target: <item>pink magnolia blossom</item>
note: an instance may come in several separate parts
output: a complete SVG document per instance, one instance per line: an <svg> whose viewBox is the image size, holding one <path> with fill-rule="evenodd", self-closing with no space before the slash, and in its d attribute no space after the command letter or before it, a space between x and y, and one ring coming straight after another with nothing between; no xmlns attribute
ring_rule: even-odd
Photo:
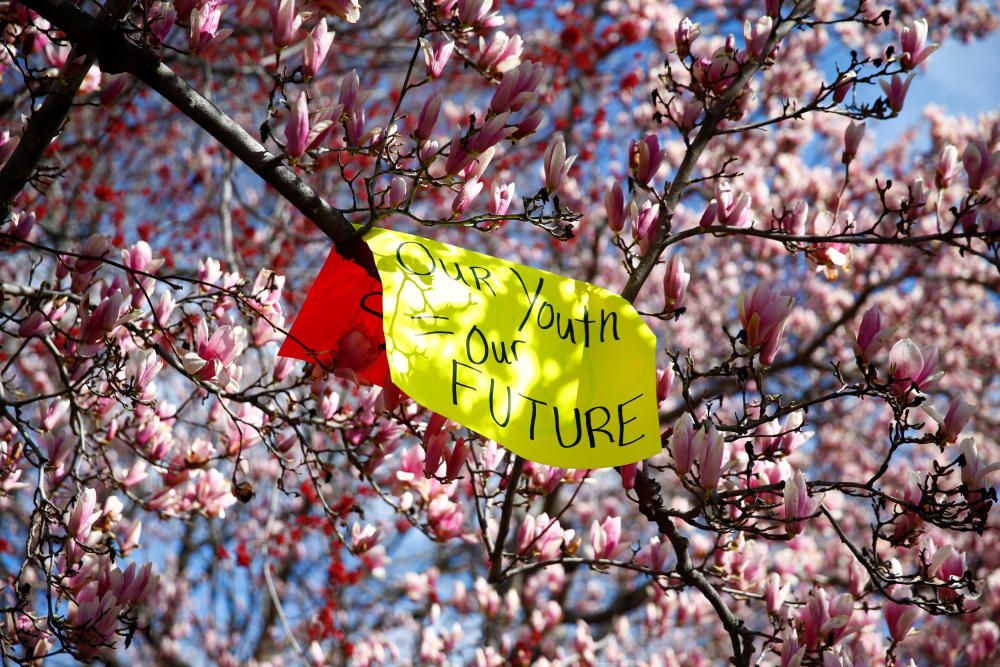
<svg viewBox="0 0 1000 667"><path fill-rule="evenodd" d="M456 131L452 138L449 148L449 153L444 166L445 173L449 175L457 175L472 163L475 158L474 154L470 151L464 143L460 132Z"/></svg>
<svg viewBox="0 0 1000 667"><path fill-rule="evenodd" d="M773 572L768 576L764 590L764 594L767 612L772 616L777 616L789 594L791 587L791 583L787 582L782 585L782 577L777 573Z"/></svg>
<svg viewBox="0 0 1000 667"><path fill-rule="evenodd" d="M924 211L927 203L927 191L923 179L918 177L908 188L908 196L904 203L905 208L904 217L909 220L914 220L920 217Z"/></svg>
<svg viewBox="0 0 1000 667"><path fill-rule="evenodd" d="M857 123L853 121L846 128L844 136L844 142L845 146L842 158L843 164L848 164L854 160L865 132L865 123Z"/></svg>
<svg viewBox="0 0 1000 667"><path fill-rule="evenodd" d="M461 505L455 503L444 495L438 495L432 500L427 509L427 516L429 525L439 539L444 540L455 538L461 535L465 515Z"/></svg>
<svg viewBox="0 0 1000 667"><path fill-rule="evenodd" d="M904 103L911 81L915 75L911 73L904 79L898 74L894 74L889 82L882 80L879 82L885 95L889 108L896 114L902 111Z"/></svg>
<svg viewBox="0 0 1000 667"><path fill-rule="evenodd" d="M121 535L119 543L119 550L123 555L127 555L139 546L142 532L142 520L137 520L130 523Z"/></svg>
<svg viewBox="0 0 1000 667"><path fill-rule="evenodd" d="M640 551L636 557L637 562L646 566L655 571L663 571L666 565L673 554L669 542L663 540L658 536L654 536L649 539L647 546Z"/></svg>
<svg viewBox="0 0 1000 667"><path fill-rule="evenodd" d="M125 295L121 290L117 290L111 294L103 298L97 306L91 311L85 308L81 312L81 328L79 337L84 344L81 348L81 352L88 355L93 354L97 348L122 322L128 310L128 304L125 299Z"/></svg>
<svg viewBox="0 0 1000 667"><path fill-rule="evenodd" d="M376 546L381 536L381 531L375 526L371 524L362 525L359 521L351 526L351 548L353 553L360 554L367 552Z"/></svg>
<svg viewBox="0 0 1000 667"><path fill-rule="evenodd" d="M556 518L551 518L544 512L535 517L527 516L518 533L517 542L520 553L528 553L529 546L542 560L551 560L561 555L565 547L574 541L576 535L574 530L565 530Z"/></svg>
<svg viewBox="0 0 1000 667"><path fill-rule="evenodd" d="M674 35L674 40L678 51L678 55L683 58L688 56L691 52L691 46L700 34L700 24L694 23L687 17L683 17L676 28Z"/></svg>
<svg viewBox="0 0 1000 667"><path fill-rule="evenodd" d="M938 189L943 189L949 186L957 172L958 154L957 148L951 144L947 144L942 150L936 169L935 178L935 184Z"/></svg>
<svg viewBox="0 0 1000 667"><path fill-rule="evenodd" d="M673 253L669 259L663 281L663 286L665 301L665 311L670 312L675 311L682 307L684 302L686 291L690 280L691 274L685 270L682 256L678 253Z"/></svg>
<svg viewBox="0 0 1000 667"><path fill-rule="evenodd" d="M967 173L970 190L976 192L980 190L991 173L1000 162L1000 151L991 153L986 143L979 139L968 142L962 157L963 165Z"/></svg>
<svg viewBox="0 0 1000 667"><path fill-rule="evenodd" d="M731 208L726 211L723 218L719 221L723 224L735 227L744 227L749 226L752 222L750 207L752 200L751 195L746 192L741 192L736 199Z"/></svg>
<svg viewBox="0 0 1000 667"><path fill-rule="evenodd" d="M780 658L780 667L800 667L808 647L800 645L797 635L790 629L784 634Z"/></svg>
<svg viewBox="0 0 1000 667"><path fill-rule="evenodd" d="M521 139L535 133L545 118L544 112L540 109L535 109L520 121L516 125L516 131L510 138L513 140Z"/></svg>
<svg viewBox="0 0 1000 667"><path fill-rule="evenodd" d="M233 374L233 363L242 352L245 345L246 333L243 328L226 325L221 326L209 336L207 326L202 319L196 328L196 352L185 353L181 358L185 371L207 382L215 382L226 386Z"/></svg>
<svg viewBox="0 0 1000 667"><path fill-rule="evenodd" d="M471 152L476 154L481 153L501 142L515 132L516 128L508 125L510 112L504 112L488 119L471 137L469 141L469 148Z"/></svg>
<svg viewBox="0 0 1000 667"><path fill-rule="evenodd" d="M101 85L101 90L99 98L100 104L104 106L109 106L115 103L124 91L131 78L128 74L123 73L116 75L105 75Z"/></svg>
<svg viewBox="0 0 1000 667"><path fill-rule="evenodd" d="M644 185L648 185L663 162L665 153L659 142L659 137L655 134L647 134L643 139L631 142L629 150L629 162L630 170L635 180Z"/></svg>
<svg viewBox="0 0 1000 667"><path fill-rule="evenodd" d="M225 518L225 510L238 501L231 491L232 483L216 469L211 469L207 471L200 471L194 481L185 493L185 501L191 509L199 512L209 517Z"/></svg>
<svg viewBox="0 0 1000 667"><path fill-rule="evenodd" d="M174 311L176 303L170 291L166 291L161 294L160 298L156 303L153 310L155 320L160 326L164 326L169 322L170 318Z"/></svg>
<svg viewBox="0 0 1000 667"><path fill-rule="evenodd" d="M701 443L692 445L699 468L699 478L701 487L707 491L715 490L719 483L727 449L723 434L716 429L712 423L708 422L705 430L698 430L695 434L695 438L701 440Z"/></svg>
<svg viewBox="0 0 1000 667"><path fill-rule="evenodd" d="M352 71L344 75L341 81L338 94L338 102L341 106L344 113L349 114L356 111L356 106L365 99L360 88L360 78L356 70Z"/></svg>
<svg viewBox="0 0 1000 667"><path fill-rule="evenodd" d="M718 222L723 225L738 227L747 227L751 222L750 216L751 194L743 192L735 194L730 183L721 179L716 181L715 188L715 198L711 201L716 204L715 211ZM702 226L710 226L711 221L706 221L704 217L708 215L707 209L702 219Z"/></svg>
<svg viewBox="0 0 1000 667"><path fill-rule="evenodd" d="M773 21L771 16L765 16L758 19L753 25L748 19L744 23L744 34L747 53L753 58L757 60L763 59L767 54L764 53L764 49L769 38L773 27Z"/></svg>
<svg viewBox="0 0 1000 667"><path fill-rule="evenodd" d="M565 142L562 133L556 133L544 154L544 161L543 165L546 190L551 194L557 191L562 181L566 176L576 159L575 155L567 157Z"/></svg>
<svg viewBox="0 0 1000 667"><path fill-rule="evenodd" d="M891 639L897 643L902 642L910 633L913 627L923 614L920 608L913 605L899 603L888 599L883 607L883 614Z"/></svg>
<svg viewBox="0 0 1000 667"><path fill-rule="evenodd" d="M962 483L971 490L986 488L986 477L992 473L1000 469L1000 462L987 464L983 461L973 438L967 438L962 441L959 451L964 460L961 472Z"/></svg>
<svg viewBox="0 0 1000 667"><path fill-rule="evenodd" d="M507 111L518 112L526 105L534 102L537 97L536 90L545 71L541 64L528 62L523 62L515 68L505 73L501 82L494 93L490 106L491 111L497 115Z"/></svg>
<svg viewBox="0 0 1000 667"><path fill-rule="evenodd" d="M897 342L890 351L889 362L889 370L892 381L892 391L901 397L913 389L920 391L925 390L943 376L943 372L936 372L938 353L936 346L927 346L919 349L910 339L906 338Z"/></svg>
<svg viewBox="0 0 1000 667"><path fill-rule="evenodd" d="M68 519L66 528L68 536L82 542L86 541L93 526L101 516L101 510L97 508L96 490L88 487L78 498Z"/></svg>
<svg viewBox="0 0 1000 667"><path fill-rule="evenodd" d="M155 290L155 277L143 274L155 274L165 261L161 258L153 259L152 250L147 242L141 240L132 246L122 251L122 263L133 271L129 276L129 284L137 288L132 292L131 304L133 308L138 308L145 304Z"/></svg>
<svg viewBox="0 0 1000 667"><path fill-rule="evenodd" d="M831 599L823 588L818 588L811 595L806 605L799 614L799 620L801 624L800 637L804 646L814 649L831 638L834 643L845 634L852 615L854 602L852 597L846 593L838 595Z"/></svg>
<svg viewBox="0 0 1000 667"><path fill-rule="evenodd" d="M904 69L909 70L915 68L928 58L933 52L939 48L939 44L935 43L927 44L928 24L926 20L922 18L915 21L911 26L902 28L901 36L902 54L900 60Z"/></svg>
<svg viewBox="0 0 1000 667"><path fill-rule="evenodd" d="M275 46L279 49L286 47L293 41L302 21L296 10L295 0L271 0L269 11L272 28L272 36Z"/></svg>
<svg viewBox="0 0 1000 667"><path fill-rule="evenodd" d="M18 328L17 335L22 338L29 338L33 336L46 336L52 329L52 324L44 311L34 311L24 318Z"/></svg>
<svg viewBox="0 0 1000 667"><path fill-rule="evenodd" d="M303 73L308 79L316 76L326 60L335 37L335 33L329 30L325 19L321 19L306 38L305 43L303 61Z"/></svg>
<svg viewBox="0 0 1000 667"><path fill-rule="evenodd" d="M955 582L966 576L967 566L966 554L950 544L934 549L933 541L928 540L929 551L934 551L927 568L929 576L939 581L947 584ZM938 588L937 593L940 598L947 601L954 601L958 595L958 591L951 588Z"/></svg>
<svg viewBox="0 0 1000 667"><path fill-rule="evenodd" d="M153 348L132 354L126 363L126 376L141 392L145 391L152 381L163 367L163 362Z"/></svg>
<svg viewBox="0 0 1000 667"><path fill-rule="evenodd" d="M678 123L680 130L686 134L696 127L703 110L702 104L696 98L680 102L679 100L678 105L681 109L679 123Z"/></svg>
<svg viewBox="0 0 1000 667"><path fill-rule="evenodd" d="M150 26L152 34L158 39L161 44L166 41L176 22L177 16L177 12L176 8L180 3L173 4L161 2L150 3L147 15L147 21Z"/></svg>
<svg viewBox="0 0 1000 667"><path fill-rule="evenodd" d="M754 350L759 350L761 363L768 366L773 362L784 332L785 324L794 306L794 299L771 291L770 287L763 283L758 285L749 292L741 292L738 303L739 320L747 337L747 346Z"/></svg>
<svg viewBox="0 0 1000 667"><path fill-rule="evenodd" d="M938 411L928 404L923 405L922 409L938 424L937 436L945 442L950 443L955 442L969 420L975 413L977 406L966 402L962 396L958 396L949 403L946 413L943 417Z"/></svg>
<svg viewBox="0 0 1000 667"><path fill-rule="evenodd" d="M457 215L463 214L482 190L485 185L477 178L472 178L464 183L453 201L452 208L453 213Z"/></svg>
<svg viewBox="0 0 1000 667"><path fill-rule="evenodd" d="M58 43L48 40L43 48L46 62L52 67L57 69L61 69L65 66L72 48L69 43L61 42Z"/></svg>
<svg viewBox="0 0 1000 667"><path fill-rule="evenodd" d="M657 402L662 403L668 396L672 387L675 377L674 372L672 367L669 366L664 369L657 371Z"/></svg>
<svg viewBox="0 0 1000 667"><path fill-rule="evenodd" d="M634 489L638 471L638 463L632 463L621 466L621 476L623 489Z"/></svg>
<svg viewBox="0 0 1000 667"><path fill-rule="evenodd" d="M308 103L305 91L301 91L292 106L290 116L285 128L286 147L285 152L294 161L298 160L305 152L307 147L310 127Z"/></svg>
<svg viewBox="0 0 1000 667"><path fill-rule="evenodd" d="M812 437L813 432L802 430L805 417L803 411L797 411L787 416L785 420L780 423L776 420L768 421L759 428L757 434L757 449L767 454L774 455L789 455Z"/></svg>
<svg viewBox="0 0 1000 667"><path fill-rule="evenodd" d="M228 37L233 33L231 29L219 29L221 17L225 7L220 0L209 0L198 8L191 11L189 21L190 25L189 34L189 50L194 53L201 53L210 49Z"/></svg>
<svg viewBox="0 0 1000 667"><path fill-rule="evenodd" d="M423 46L424 57L428 72L428 75L432 78L436 78L440 77L454 49L454 42L447 40L434 42L424 41Z"/></svg>
<svg viewBox="0 0 1000 667"><path fill-rule="evenodd" d="M515 197L515 182L502 184L496 181L491 188L489 210L493 214L499 216L505 215L508 211Z"/></svg>
<svg viewBox="0 0 1000 667"><path fill-rule="evenodd" d="M518 528L516 536L516 548L518 554L529 555L529 551L534 545L536 534L536 519L534 515L527 513Z"/></svg>
<svg viewBox="0 0 1000 667"><path fill-rule="evenodd" d="M624 194L619 183L615 181L610 188L606 189L604 196L604 203L609 227L615 234L619 234L623 229L626 216L626 204Z"/></svg>
<svg viewBox="0 0 1000 667"><path fill-rule="evenodd" d="M506 72L520 65L523 47L522 38L518 35L510 37L502 31L495 31L487 43L482 36L479 40L479 47L476 59L481 67L493 69L500 73Z"/></svg>
<svg viewBox="0 0 1000 667"><path fill-rule="evenodd" d="M632 232L635 242L638 246L640 255L644 255L649 251L650 246L658 228L659 210L659 204L655 204L647 200L632 222Z"/></svg>
<svg viewBox="0 0 1000 667"><path fill-rule="evenodd" d="M705 228L711 227L716 221L716 220L719 215L719 204L716 199L712 199L706 207L700 219L699 224L700 227Z"/></svg>
<svg viewBox="0 0 1000 667"><path fill-rule="evenodd" d="M446 457L445 462L446 465L445 478L449 480L456 479L461 473L463 468L468 460L470 448L468 442L464 437L459 437Z"/></svg>
<svg viewBox="0 0 1000 667"><path fill-rule="evenodd" d="M463 24L484 31L497 27L505 22L503 17L493 10L494 3L490 0L457 0L456 7L458 20Z"/></svg>
<svg viewBox="0 0 1000 667"><path fill-rule="evenodd" d="M794 204L791 210L785 209L780 219L780 228L789 234L799 236L805 234L809 215L809 206L807 202L800 200Z"/></svg>
<svg viewBox="0 0 1000 667"><path fill-rule="evenodd" d="M784 507L785 529L788 534L795 535L803 531L805 520L817 511L821 503L821 499L810 497L806 479L801 471L795 471L791 479L786 480L784 490Z"/></svg>
<svg viewBox="0 0 1000 667"><path fill-rule="evenodd" d="M70 623L80 629L78 632L83 644L98 645L109 643L114 635L117 625L117 616L119 609L114 593L109 590L99 597L96 591L96 587L88 587L77 595L76 602L71 609L69 616Z"/></svg>
<svg viewBox="0 0 1000 667"><path fill-rule="evenodd" d="M309 0L309 4L318 8L321 12L333 14L349 23L357 23L360 17L360 5L358 0Z"/></svg>
<svg viewBox="0 0 1000 667"><path fill-rule="evenodd" d="M978 665L987 663L990 658L995 656L1000 643L1000 628L994 620L982 620L973 624L963 652L970 664Z"/></svg>
<svg viewBox="0 0 1000 667"><path fill-rule="evenodd" d="M442 97L440 93L435 93L426 99L419 115L414 135L418 140L425 141L430 138L434 126L437 121L442 101Z"/></svg>
<svg viewBox="0 0 1000 667"><path fill-rule="evenodd" d="M700 87L708 90L717 95L723 94L734 81L739 70L739 64L735 58L732 50L722 47L715 51L711 57L703 56L695 61L693 69L693 76L696 84Z"/></svg>
<svg viewBox="0 0 1000 667"><path fill-rule="evenodd" d="M690 415L685 412L674 424L669 446L674 463L674 467L677 473L682 476L691 471L693 463L702 458L703 439L697 438L694 424Z"/></svg>
<svg viewBox="0 0 1000 667"><path fill-rule="evenodd" d="M424 445L425 452L423 472L425 476L429 478L437 475L439 469L443 461L446 448L447 436L443 433L438 433L428 438L425 436Z"/></svg>
<svg viewBox="0 0 1000 667"><path fill-rule="evenodd" d="M103 264L102 259L110 253L111 247L109 241L105 236L98 234L92 234L81 246L79 252L80 256L76 258L72 268L75 273L85 275L90 274Z"/></svg>
<svg viewBox="0 0 1000 667"><path fill-rule="evenodd" d="M399 207L407 201L408 188L405 178L398 176L394 176L391 181L389 190L388 203L390 207L395 208Z"/></svg>
<svg viewBox="0 0 1000 667"><path fill-rule="evenodd" d="M355 108L349 112L345 112L346 117L344 122L345 130L345 135L348 145L353 146L359 146L363 144L365 139L365 130L367 118L366 110L361 108Z"/></svg>
<svg viewBox="0 0 1000 667"><path fill-rule="evenodd" d="M592 522L590 529L590 537L593 553L595 559L612 559L617 551L621 537L621 516L607 517L600 525L596 520Z"/></svg>
<svg viewBox="0 0 1000 667"><path fill-rule="evenodd" d="M888 343L899 327L887 327L883 321L881 312L878 306L873 306L864 313L854 345L855 356L864 364L869 364Z"/></svg>
<svg viewBox="0 0 1000 667"><path fill-rule="evenodd" d="M842 103L852 88L857 77L856 71L849 71L839 76L833 85L833 99L834 103L838 104Z"/></svg>
<svg viewBox="0 0 1000 667"><path fill-rule="evenodd" d="M159 576L153 572L153 564L148 562L139 567L133 561L124 572L116 568L111 573L111 579L110 586L120 604L127 605L138 604L146 600L159 584Z"/></svg>

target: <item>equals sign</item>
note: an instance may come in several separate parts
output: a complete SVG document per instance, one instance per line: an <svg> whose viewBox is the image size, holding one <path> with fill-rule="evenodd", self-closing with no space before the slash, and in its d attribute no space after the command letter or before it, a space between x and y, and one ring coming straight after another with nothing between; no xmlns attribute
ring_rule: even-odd
<svg viewBox="0 0 1000 667"><path fill-rule="evenodd" d="M430 315L410 315L410 318L416 320L432 320L431 324L437 324L438 319L446 321L450 319L446 316ZM416 335L422 336L438 334L445 335L451 335L456 332L449 330L431 330L429 331L423 331Z"/></svg>

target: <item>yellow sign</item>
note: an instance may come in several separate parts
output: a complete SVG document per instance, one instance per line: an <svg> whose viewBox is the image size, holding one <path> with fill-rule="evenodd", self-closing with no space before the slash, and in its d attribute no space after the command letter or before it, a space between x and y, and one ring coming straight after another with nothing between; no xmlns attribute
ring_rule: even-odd
<svg viewBox="0 0 1000 667"><path fill-rule="evenodd" d="M383 324L392 381L417 402L497 442L528 460L569 468L594 468L624 465L650 457L661 451L656 395L655 337L628 301L600 287L405 233L375 228L366 237L383 284Z"/></svg>

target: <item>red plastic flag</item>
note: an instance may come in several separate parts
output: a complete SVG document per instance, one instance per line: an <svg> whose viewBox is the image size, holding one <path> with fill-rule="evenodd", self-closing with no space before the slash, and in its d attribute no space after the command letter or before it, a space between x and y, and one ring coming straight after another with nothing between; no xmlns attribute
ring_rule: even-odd
<svg viewBox="0 0 1000 667"><path fill-rule="evenodd" d="M314 362L329 369L339 376L365 384L385 386L389 378L382 318L382 285L375 268L370 249L362 240L348 251L354 256L349 260L332 249L313 285L278 355Z"/></svg>

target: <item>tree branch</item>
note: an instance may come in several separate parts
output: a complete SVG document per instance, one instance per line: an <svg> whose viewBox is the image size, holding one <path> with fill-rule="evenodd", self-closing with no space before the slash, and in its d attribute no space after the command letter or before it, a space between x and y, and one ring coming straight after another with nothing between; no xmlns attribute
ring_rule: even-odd
<svg viewBox="0 0 1000 667"><path fill-rule="evenodd" d="M688 550L689 540L678 531L669 513L663 508L659 484L640 471L636 478L635 490L638 496L639 509L646 518L657 526L660 532L668 538L676 553L676 570L685 583L694 587L708 600L718 616L730 638L733 650L732 664L742 667L749 667L753 651L752 641L753 635L728 607L718 591L711 584L702 572L694 566Z"/></svg>
<svg viewBox="0 0 1000 667"><path fill-rule="evenodd" d="M643 256L635 270L630 276L621 294L628 302L633 302L658 261L671 238L667 222L672 217L688 186L698 160L707 146L716 135L719 124L725 119L731 106L752 78L761 68L761 61L750 61L742 69L731 85L719 98L711 109L706 109L705 120L684 156L673 179L665 191L659 212L657 228L649 251ZM796 20L789 18L777 25L762 52L769 53L797 24ZM804 0L799 0L790 14L795 17Z"/></svg>
<svg viewBox="0 0 1000 667"><path fill-rule="evenodd" d="M495 584L500 581L502 572L503 549L509 529L517 488L525 460L517 455L507 479L507 486L495 543L491 559L488 581Z"/></svg>

